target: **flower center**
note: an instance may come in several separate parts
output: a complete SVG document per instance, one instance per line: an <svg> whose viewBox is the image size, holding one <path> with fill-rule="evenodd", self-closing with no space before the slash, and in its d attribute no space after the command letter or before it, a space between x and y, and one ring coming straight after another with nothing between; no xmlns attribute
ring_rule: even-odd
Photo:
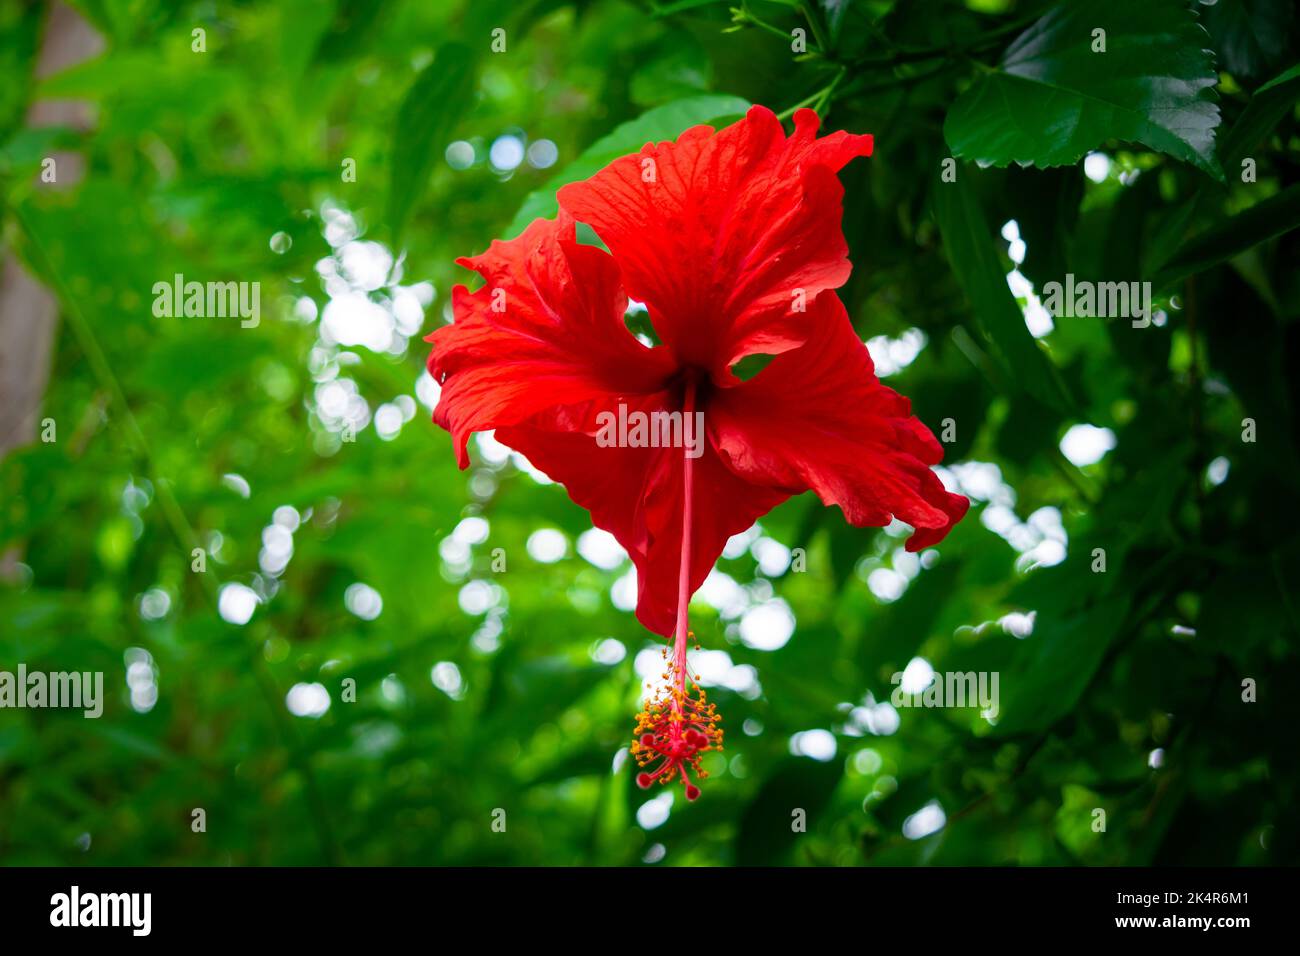
<svg viewBox="0 0 1300 956"><path fill-rule="evenodd" d="M683 415L689 415L696 411L703 411L708 402L708 398L713 388L710 373L705 367L692 365L683 365L669 379L670 387L681 390L680 402Z"/></svg>

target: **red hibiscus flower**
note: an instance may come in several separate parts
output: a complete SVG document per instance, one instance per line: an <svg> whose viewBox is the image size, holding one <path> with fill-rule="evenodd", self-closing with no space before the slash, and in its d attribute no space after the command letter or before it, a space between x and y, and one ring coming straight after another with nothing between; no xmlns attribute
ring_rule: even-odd
<svg viewBox="0 0 1300 956"><path fill-rule="evenodd" d="M855 156L870 156L873 137L839 132L817 139L818 119L811 109L797 111L789 138L772 111L755 105L744 119L718 132L704 125L615 161L590 179L561 188L557 219L535 221L515 240L493 242L484 255L458 260L486 280L476 293L460 285L453 290L454 323L433 332L428 368L443 389L433 419L452 434L461 468L466 468L469 433L488 429L559 483L627 550L637 570L639 621L674 644L665 650L667 687L639 716L633 752L642 786L681 778L689 800L699 795L700 753L722 747L718 717L687 669L687 605L728 541L789 496L810 489L857 526L883 526L895 516L915 528L907 546L912 551L937 543L968 509L967 499L947 492L929 467L942 459L941 445L911 413L908 400L881 384L836 292L851 272L840 224L843 189L836 174ZM624 324L630 297L644 304L662 345L644 345ZM775 356L762 371L744 382L733 373L734 363L754 353ZM609 251L576 241L575 220L590 225Z"/></svg>

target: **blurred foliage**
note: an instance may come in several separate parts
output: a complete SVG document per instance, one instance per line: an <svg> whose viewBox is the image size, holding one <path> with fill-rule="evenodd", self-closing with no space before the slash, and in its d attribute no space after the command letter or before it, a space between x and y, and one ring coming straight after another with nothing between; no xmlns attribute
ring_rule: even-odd
<svg viewBox="0 0 1300 956"><path fill-rule="evenodd" d="M188 2L85 0L74 4L106 39L102 56L37 81L44 5L0 2L0 205L4 244L60 298L61 317L42 414L57 422L57 441L16 448L0 464L0 669L104 670L109 700L99 721L66 711L0 710L0 863L715 864L1292 863L1297 858L1299 602L1300 203L1298 25L1291 0L1086 0L1060 5L1031 0L574 0ZM452 263L554 208L554 188L643 143L742 112L747 103L818 106L829 127L876 134L876 154L847 168L844 220L855 272L842 293L864 339L925 337L919 356L889 378L937 435L953 420L946 464L976 497L971 513L921 570L891 531L852 528L805 495L762 520L763 538L807 550L807 572L760 570L758 543L718 562L741 606L696 597L692 621L705 649L725 650L741 678L712 692L730 732L701 801L652 820L620 754L640 690L632 661L655 642L615 600L628 563L604 570L575 553L588 516L488 441L473 446L474 468L457 472L448 436L430 424L420 336L446 318L452 285L469 277ZM1035 339L1024 320L1028 291L1069 274L1079 280L1154 281L1158 325L1066 317ZM995 725L971 709L889 710L890 676L919 656L939 671L999 671L1003 704ZM154 316L152 286L186 279L261 282L262 321ZM427 281L424 328L387 345L322 339L330 296L358 295L407 316ZM43 99L89 100L97 117L90 132L24 126L27 105ZM798 623L788 644L764 651L742 640L744 614L787 604ZM1112 430L1117 445L1098 462L1076 467L1059 444L1078 423ZM80 153L87 172L72 188L48 189L38 175L52 148ZM332 704L318 719L291 714L285 696L297 684L323 684ZM361 274L369 241L402 245L394 272L367 284ZM217 602L232 583L261 600L245 626L224 621ZM569 546L558 562L534 560L525 543L541 527L561 531ZM488 151L503 136L538 149L495 169ZM904 822L936 803L947 824L918 840ZM299 516L288 564L273 517L285 505ZM798 744L809 729L833 733L836 753ZM339 405L361 422L354 441L340 440ZM1087 177L1082 157L1097 150L1111 162ZM206 573L191 572L192 548L210 549ZM1108 30L1108 52L1089 53L1095 27ZM807 811L807 833L791 831L792 807ZM190 830L193 808L206 809L207 833ZM998 234L1013 219L1023 250Z"/></svg>

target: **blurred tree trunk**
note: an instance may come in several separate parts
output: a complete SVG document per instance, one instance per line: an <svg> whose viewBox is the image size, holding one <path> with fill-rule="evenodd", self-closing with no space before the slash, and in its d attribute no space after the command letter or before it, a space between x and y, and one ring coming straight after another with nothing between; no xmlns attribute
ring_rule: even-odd
<svg viewBox="0 0 1300 956"><path fill-rule="evenodd" d="M58 311L56 297L25 269L14 255L0 248L0 407L0 461L13 448L30 443L37 435L41 404L49 376ZM103 50L103 39L85 19L61 2L50 6L34 75L43 77L95 56ZM49 100L31 105L26 120L29 127L60 125L88 131L92 118L91 106L86 102ZM42 189L65 189L74 186L84 175L84 161L78 153L55 153L57 181L38 185ZM9 577L18 556L17 547L0 554L0 577Z"/></svg>
<svg viewBox="0 0 1300 956"><path fill-rule="evenodd" d="M31 442L36 437L40 408L48 379L58 310L54 295L25 270L14 255L5 253L0 275L0 460L12 448ZM103 38L79 14L61 2L50 7L35 70L39 79L97 55L103 48ZM65 126L87 131L92 124L92 110L85 101L49 100L33 104L26 115L28 127ZM57 181L39 184L38 189L66 189L75 185L84 175L84 161L78 153L55 153Z"/></svg>

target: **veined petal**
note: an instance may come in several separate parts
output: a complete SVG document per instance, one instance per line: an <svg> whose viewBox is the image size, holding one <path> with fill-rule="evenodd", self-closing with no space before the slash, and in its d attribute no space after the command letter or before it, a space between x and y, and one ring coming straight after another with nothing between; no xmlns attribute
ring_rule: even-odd
<svg viewBox="0 0 1300 956"><path fill-rule="evenodd" d="M623 318L628 302L614 260L601 249L576 243L573 219L562 213L557 220L536 220L517 239L493 242L486 253L457 262L482 274L486 284L472 294L464 285L453 288L454 323L434 331L426 340L434 345L428 361L429 372L443 387L433 419L452 433L461 468L468 466L466 446L470 432L521 423L542 410L604 399L610 405L623 395L654 391L673 370L666 349L645 347L627 330Z"/></svg>
<svg viewBox="0 0 1300 956"><path fill-rule="evenodd" d="M895 516L916 529L906 545L912 552L940 541L969 508L968 499L948 492L929 466L942 461L942 447L923 423L910 414L910 401L879 382L867 348L855 333L839 297L829 291L818 297L807 313L814 334L803 346L776 356L757 376L735 387L717 390L710 408L709 431L727 465L745 479L796 493L812 488L825 503L839 505L850 523L860 526L884 526Z"/></svg>
<svg viewBox="0 0 1300 956"><path fill-rule="evenodd" d="M851 268L841 227L843 189L835 175L852 157L871 155L872 137L841 132L817 139L818 117L809 109L794 115L795 131L788 139L774 113L757 105L742 120L718 132L707 126L692 127L673 142L645 145L639 153L620 158L588 180L563 187L558 194L561 208L594 228L617 260L630 296L646 304L656 331L682 365L708 369L719 385L735 384L728 367L753 353L777 354L800 345L810 334L804 306L824 290L837 288L847 280Z"/></svg>

